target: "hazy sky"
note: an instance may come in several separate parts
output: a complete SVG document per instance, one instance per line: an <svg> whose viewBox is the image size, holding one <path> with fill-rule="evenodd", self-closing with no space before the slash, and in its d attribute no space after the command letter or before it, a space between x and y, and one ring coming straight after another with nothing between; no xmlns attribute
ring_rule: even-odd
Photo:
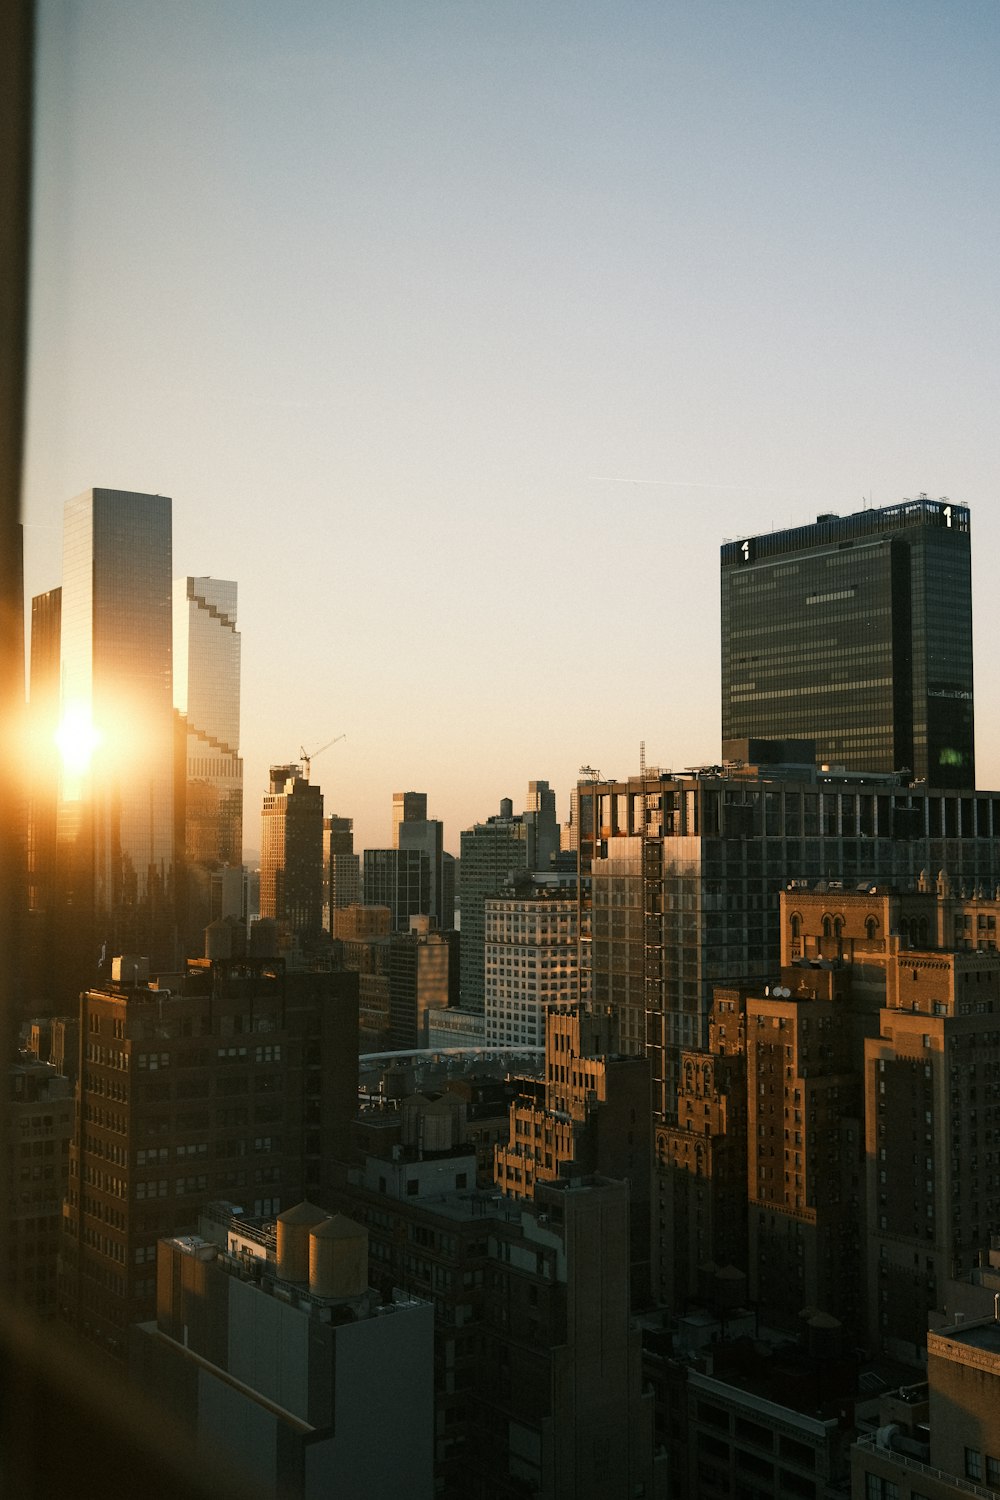
<svg viewBox="0 0 1000 1500"><path fill-rule="evenodd" d="M92 484L172 495L175 571L239 580L247 845L256 846L268 765L347 732L313 767L329 810L355 816L359 847L388 842L392 790L425 789L456 853L459 831L541 776L557 787L561 818L581 763L621 776L637 769L640 738L649 762L676 768L719 756L718 546L722 539L928 492L972 507L980 784L1000 786L998 344L1000 261L1000 8L995 0L597 2L593 0L320 0L316 3L40 0L39 106L26 515L26 587L34 594L59 583L63 502Z"/></svg>

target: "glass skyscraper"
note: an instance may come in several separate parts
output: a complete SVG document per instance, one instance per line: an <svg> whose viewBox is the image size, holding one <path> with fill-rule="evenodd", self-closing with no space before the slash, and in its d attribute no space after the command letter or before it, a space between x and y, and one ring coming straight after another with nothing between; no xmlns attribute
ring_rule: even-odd
<svg viewBox="0 0 1000 1500"><path fill-rule="evenodd" d="M858 771L898 772L936 787L972 788L975 784L970 529L968 508L923 497L846 516L821 515L814 524L723 544L721 552L722 598L722 742L753 738L814 739L818 761Z"/></svg>
<svg viewBox="0 0 1000 1500"><path fill-rule="evenodd" d="M181 720L180 731L184 739L183 807L184 909L183 923L188 951L200 951L200 931L216 916L241 915L240 899L232 911L212 895L212 873L226 867L239 870L242 864L243 771L239 750L241 642L237 626L237 583L208 577L189 577L174 581L173 622L174 703ZM241 895L242 882L230 883L237 898Z"/></svg>
<svg viewBox="0 0 1000 1500"><path fill-rule="evenodd" d="M65 510L60 662L60 737L63 753L58 819L63 902L75 915L75 938L88 949L80 959L91 967L101 953L142 952L157 961L173 958L174 794L174 730L171 659L171 501L168 497L94 488L67 503Z"/></svg>

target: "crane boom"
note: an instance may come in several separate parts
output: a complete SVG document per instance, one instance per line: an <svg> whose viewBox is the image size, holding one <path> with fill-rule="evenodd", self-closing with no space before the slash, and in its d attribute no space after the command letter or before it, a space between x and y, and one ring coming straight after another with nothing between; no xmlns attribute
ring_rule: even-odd
<svg viewBox="0 0 1000 1500"><path fill-rule="evenodd" d="M329 748L347 736L345 731L312 752L307 752L304 746L300 746L300 755L303 766L305 780L309 781L312 760Z"/></svg>

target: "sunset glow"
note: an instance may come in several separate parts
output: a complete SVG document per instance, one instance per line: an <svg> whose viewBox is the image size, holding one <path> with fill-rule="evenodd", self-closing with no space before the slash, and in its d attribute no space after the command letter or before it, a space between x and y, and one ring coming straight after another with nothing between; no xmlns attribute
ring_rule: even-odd
<svg viewBox="0 0 1000 1500"><path fill-rule="evenodd" d="M76 706L69 706L55 735L55 740L61 754L65 771L70 774L83 775L88 771L94 751L100 741L100 735L94 726L86 709Z"/></svg>

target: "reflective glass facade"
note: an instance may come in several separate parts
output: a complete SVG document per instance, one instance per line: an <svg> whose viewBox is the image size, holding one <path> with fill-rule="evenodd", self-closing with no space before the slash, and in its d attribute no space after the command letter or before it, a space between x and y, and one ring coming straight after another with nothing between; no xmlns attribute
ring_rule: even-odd
<svg viewBox="0 0 1000 1500"><path fill-rule="evenodd" d="M722 549L722 740L756 737L815 739L818 761L857 770L900 772L936 787L975 786L970 540L968 508L923 498L844 517L823 516L813 525L725 544Z"/></svg>
<svg viewBox="0 0 1000 1500"><path fill-rule="evenodd" d="M389 907L392 931L408 931L411 916L432 914L432 877L430 857L425 849L417 847L397 849L368 849L363 852L363 896L365 905Z"/></svg>
<svg viewBox="0 0 1000 1500"><path fill-rule="evenodd" d="M237 583L205 577L188 578L174 583L174 703L185 721L184 848L186 860L214 867L226 864L237 866L242 864L243 768L239 752L241 639L237 628Z"/></svg>
<svg viewBox="0 0 1000 1500"><path fill-rule="evenodd" d="M65 511L61 635L61 719L71 753L91 744L92 757L69 754L62 770L58 831L63 848L67 904L93 917L94 927L80 939L108 952L136 951L172 960L174 832L174 730L172 684L171 577L171 500L167 497L95 488L67 503Z"/></svg>

